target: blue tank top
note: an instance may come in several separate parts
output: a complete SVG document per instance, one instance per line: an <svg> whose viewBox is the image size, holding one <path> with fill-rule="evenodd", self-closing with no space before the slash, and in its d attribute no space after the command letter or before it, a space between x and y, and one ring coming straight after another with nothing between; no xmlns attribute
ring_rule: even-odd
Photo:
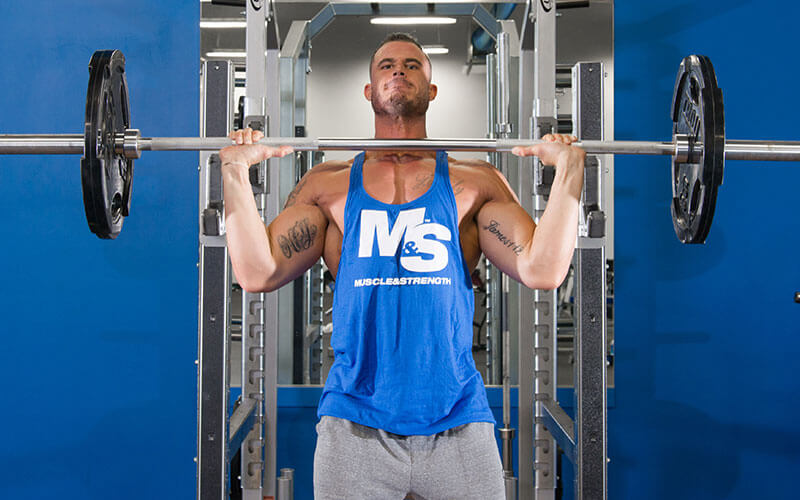
<svg viewBox="0 0 800 500"><path fill-rule="evenodd" d="M332 346L335 356L320 402L318 416L329 415L401 435L430 435L470 422L495 422L489 407L482 379L475 366L472 353L474 297L470 275L460 245L456 203L449 179L447 153L440 150L437 154L434 179L428 191L413 201L401 204L387 204L372 198L363 188L364 153L359 154L352 165L345 209L343 241L334 294Z"/></svg>

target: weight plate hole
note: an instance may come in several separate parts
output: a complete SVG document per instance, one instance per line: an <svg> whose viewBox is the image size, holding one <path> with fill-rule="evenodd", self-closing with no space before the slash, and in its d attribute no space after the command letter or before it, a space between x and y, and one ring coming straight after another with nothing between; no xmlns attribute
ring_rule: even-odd
<svg viewBox="0 0 800 500"><path fill-rule="evenodd" d="M689 213L693 214L697 214L700 203L700 199L702 198L703 186L699 179L696 179L692 189L692 194L690 202L690 208Z"/></svg>
<svg viewBox="0 0 800 500"><path fill-rule="evenodd" d="M699 105L700 91L700 87L698 81L693 75L690 80L689 89L689 95L691 100L695 105Z"/></svg>
<svg viewBox="0 0 800 500"><path fill-rule="evenodd" d="M123 128L127 128L130 122L129 116L128 115L129 111L125 105L121 105L122 118L122 122ZM128 98L126 89L125 85L123 81L120 82L119 94L121 97L121 103L127 102Z"/></svg>
<svg viewBox="0 0 800 500"><path fill-rule="evenodd" d="M120 192L116 192L113 197L111 205L111 211L112 219L115 223L120 217L122 208L122 197Z"/></svg>

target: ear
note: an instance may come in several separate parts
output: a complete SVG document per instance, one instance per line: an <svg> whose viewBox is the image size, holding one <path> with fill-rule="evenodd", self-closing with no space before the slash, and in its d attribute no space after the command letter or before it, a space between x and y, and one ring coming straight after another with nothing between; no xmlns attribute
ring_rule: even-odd
<svg viewBox="0 0 800 500"><path fill-rule="evenodd" d="M438 87L434 84L429 84L429 101L433 101L437 95L438 91Z"/></svg>
<svg viewBox="0 0 800 500"><path fill-rule="evenodd" d="M364 97L369 101L371 101L372 88L370 83L369 85L369 83L365 85L364 90Z"/></svg>

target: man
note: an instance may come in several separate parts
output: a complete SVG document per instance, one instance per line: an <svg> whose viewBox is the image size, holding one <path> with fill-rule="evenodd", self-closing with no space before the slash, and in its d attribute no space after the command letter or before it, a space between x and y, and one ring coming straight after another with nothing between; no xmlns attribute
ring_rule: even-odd
<svg viewBox="0 0 800 500"><path fill-rule="evenodd" d="M265 228L254 205L247 167L270 157L288 155L290 148L271 148L254 144L263 134L247 130L231 133L235 144L220 151L225 194L227 239L234 272L245 291L273 291L296 278L322 257L335 277L332 347L336 354L319 406L318 440L314 463L314 486L316 499L361 499L416 498L501 499L505 497L500 460L484 386L471 354L474 299L470 276L483 252L500 270L530 288L553 289L566 276L574 247L583 174L584 151L571 146L573 136L547 136L547 143L513 150L516 155L534 155L557 169L547 208L537 226L521 206L500 171L482 161L455 161L442 152L396 151L366 152L347 162L326 162L315 167L296 185L280 215ZM417 42L407 34L393 34L380 45L370 61L370 82L363 90L375 113L375 138L412 139L426 138L425 114L438 89L431 82L431 63Z"/></svg>

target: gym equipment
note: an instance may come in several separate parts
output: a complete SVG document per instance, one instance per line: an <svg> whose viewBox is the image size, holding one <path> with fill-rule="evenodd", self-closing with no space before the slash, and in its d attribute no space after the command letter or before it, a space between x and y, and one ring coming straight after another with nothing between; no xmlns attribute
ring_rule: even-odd
<svg viewBox="0 0 800 500"><path fill-rule="evenodd" d="M690 142L690 153L684 157L672 156L672 183L673 199L671 210L675 232L683 243L695 243L704 241L709 231L713 216L718 188L722 182L725 154L725 135L722 93L718 86L710 60L704 56L689 56L682 61L674 88L672 108L673 137L688 137ZM692 151L691 144L703 144L703 151Z"/></svg>
<svg viewBox="0 0 800 500"><path fill-rule="evenodd" d="M710 60L706 56L690 55L680 65L673 94L672 109L673 136L671 141L580 141L573 143L590 154L666 155L672 157L673 222L677 236L684 243L704 243L711 226L718 189L722 182L725 160L800 161L800 141L747 141L726 139L722 95ZM17 135L0 135L0 154L82 154L81 171L85 210L90 228L99 238L114 239L120 233L123 221L130 211L134 159L140 158L142 151L187 151L218 150L232 144L228 137L142 137L138 130L130 128L130 112L123 54L117 50L96 51L89 64L90 78L87 92L85 134ZM288 145L299 151L338 150L428 150L510 152L515 146L531 146L542 141L522 139L375 139L278 137L261 139L258 143L271 146Z"/></svg>
<svg viewBox="0 0 800 500"><path fill-rule="evenodd" d="M117 154L114 149L114 137L118 134L125 134L130 124L130 114L126 79L124 72L125 59L120 51L95 51L89 65L90 76L87 94L83 157L81 161L81 174L85 211L90 230L102 238L114 238L120 233L124 217L129 216L133 174L133 160L125 155Z"/></svg>

